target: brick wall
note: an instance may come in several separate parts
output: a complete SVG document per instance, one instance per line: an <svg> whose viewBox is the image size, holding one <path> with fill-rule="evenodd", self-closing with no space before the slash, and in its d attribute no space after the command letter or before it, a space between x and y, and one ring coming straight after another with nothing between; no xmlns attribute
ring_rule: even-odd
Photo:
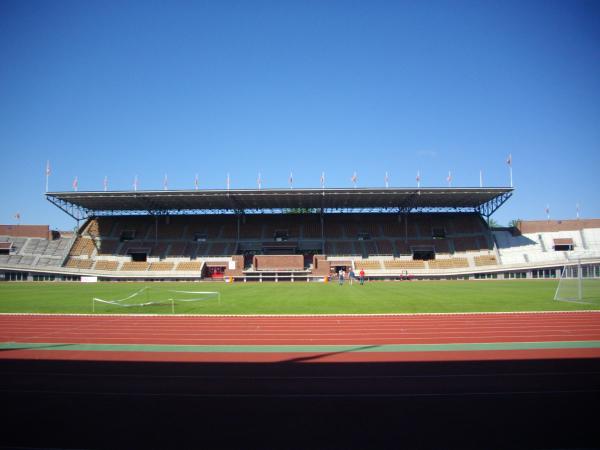
<svg viewBox="0 0 600 450"><path fill-rule="evenodd" d="M574 231L586 228L600 228L600 219L582 219L578 220L556 220L520 221L517 226L522 233L549 232L564 231Z"/></svg>
<svg viewBox="0 0 600 450"><path fill-rule="evenodd" d="M318 276L326 276L330 274L330 262L328 262L325 255L313 255L313 267L312 274Z"/></svg>
<svg viewBox="0 0 600 450"><path fill-rule="evenodd" d="M304 267L304 259L303 255L257 255L253 257L253 262L255 270L273 270L277 269L288 270L302 270Z"/></svg>
<svg viewBox="0 0 600 450"><path fill-rule="evenodd" d="M236 262L236 267L235 269L231 269L227 268L224 273L224 276L228 277L229 276L239 276L243 275L244 262L244 258L243 255L234 255L233 257L232 255L232 260Z"/></svg>
<svg viewBox="0 0 600 450"><path fill-rule="evenodd" d="M49 229L49 225L0 225L0 235L5 235L13 237L27 237L36 238L51 239L52 237Z"/></svg>

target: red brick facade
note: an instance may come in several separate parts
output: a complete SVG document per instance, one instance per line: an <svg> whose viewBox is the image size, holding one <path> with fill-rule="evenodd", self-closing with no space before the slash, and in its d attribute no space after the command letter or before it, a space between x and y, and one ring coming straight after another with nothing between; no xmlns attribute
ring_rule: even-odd
<svg viewBox="0 0 600 450"><path fill-rule="evenodd" d="M52 239L52 235L49 229L49 225L0 225L0 235L5 235L13 237L28 237L35 238Z"/></svg>
<svg viewBox="0 0 600 450"><path fill-rule="evenodd" d="M578 220L552 220L520 221L517 226L521 233L549 232L564 231L573 231L590 228L600 228L600 219L582 219Z"/></svg>
<svg viewBox="0 0 600 450"><path fill-rule="evenodd" d="M257 255L253 257L253 262L255 270L304 270L304 259L303 255Z"/></svg>

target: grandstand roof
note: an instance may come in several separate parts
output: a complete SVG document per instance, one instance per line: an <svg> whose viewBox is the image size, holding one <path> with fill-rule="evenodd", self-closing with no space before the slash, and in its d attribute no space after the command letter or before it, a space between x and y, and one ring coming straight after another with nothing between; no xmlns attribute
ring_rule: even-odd
<svg viewBox="0 0 600 450"><path fill-rule="evenodd" d="M48 200L69 214L78 219L94 215L106 215L144 213L167 213L258 211L276 210L283 211L294 209L313 209L329 211L403 211L426 210L475 211L489 216L512 195L513 188L330 188L328 189L274 189L196 190L132 191L50 192L45 194Z"/></svg>

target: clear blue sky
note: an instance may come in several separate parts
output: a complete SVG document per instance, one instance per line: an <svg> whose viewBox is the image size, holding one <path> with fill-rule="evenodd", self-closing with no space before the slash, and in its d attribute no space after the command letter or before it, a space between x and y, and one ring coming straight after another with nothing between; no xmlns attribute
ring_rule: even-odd
<svg viewBox="0 0 600 450"><path fill-rule="evenodd" d="M171 189L192 188L198 172L201 188L223 188L229 171L233 188L254 188L260 171L264 188L286 187L292 169L295 187L317 187L323 170L327 187L349 187L355 170L360 188L382 186L388 170L392 187L413 187L418 169L424 186L445 186L449 170L455 187L478 186L481 168L485 186L507 186L510 182L506 157L512 152L515 194L493 217L503 225L513 218L542 219L549 203L551 218L574 218L577 201L583 217L600 217L600 3L596 1L201 1L0 1L0 150L3 159L1 223L15 223L14 214L20 212L23 223L50 224L51 228L69 229L75 222L44 199L45 164L51 160L50 191L71 190L76 175L80 190L102 190L105 175L111 189L130 189L137 173L141 189L162 189L165 172Z"/></svg>

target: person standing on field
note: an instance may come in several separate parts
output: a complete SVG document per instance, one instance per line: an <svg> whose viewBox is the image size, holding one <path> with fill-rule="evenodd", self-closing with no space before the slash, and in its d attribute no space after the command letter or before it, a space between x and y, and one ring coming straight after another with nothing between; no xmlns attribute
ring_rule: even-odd
<svg viewBox="0 0 600 450"><path fill-rule="evenodd" d="M344 270L342 269L340 269L338 274L339 276L339 284L340 286L343 285L344 281Z"/></svg>
<svg viewBox="0 0 600 450"><path fill-rule="evenodd" d="M363 269L361 269L359 273L360 285L363 285L364 283L364 279L365 273Z"/></svg>

